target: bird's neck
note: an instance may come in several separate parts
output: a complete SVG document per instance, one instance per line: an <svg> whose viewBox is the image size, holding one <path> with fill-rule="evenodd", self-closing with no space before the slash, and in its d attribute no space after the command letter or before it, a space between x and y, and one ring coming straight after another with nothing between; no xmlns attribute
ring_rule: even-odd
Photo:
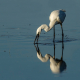
<svg viewBox="0 0 80 80"><path fill-rule="evenodd" d="M56 20L52 21L50 21L49 26L49 27L45 24L44 24L40 26L41 28L42 29L43 29L47 32L51 30L55 25L56 24Z"/></svg>
<svg viewBox="0 0 80 80"><path fill-rule="evenodd" d="M51 28L46 25L47 24L42 24L44 25L41 25L41 29L44 29L47 33L50 29Z"/></svg>

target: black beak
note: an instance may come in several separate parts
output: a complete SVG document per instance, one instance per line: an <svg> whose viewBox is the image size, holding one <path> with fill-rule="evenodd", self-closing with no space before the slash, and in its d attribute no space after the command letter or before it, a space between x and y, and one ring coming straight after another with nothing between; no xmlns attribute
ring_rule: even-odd
<svg viewBox="0 0 80 80"><path fill-rule="evenodd" d="M38 44L39 35L38 33L35 38L34 43L35 44L36 39Z"/></svg>

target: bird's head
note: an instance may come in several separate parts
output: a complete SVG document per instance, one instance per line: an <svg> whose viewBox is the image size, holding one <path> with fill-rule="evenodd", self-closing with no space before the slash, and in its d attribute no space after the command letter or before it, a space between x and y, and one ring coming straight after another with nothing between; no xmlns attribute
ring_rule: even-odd
<svg viewBox="0 0 80 80"><path fill-rule="evenodd" d="M37 33L35 34L40 36L42 30L41 27L39 27L36 32Z"/></svg>
<svg viewBox="0 0 80 80"><path fill-rule="evenodd" d="M42 30L41 27L39 27L36 32L36 37L34 42L34 44L37 39L37 43Z"/></svg>

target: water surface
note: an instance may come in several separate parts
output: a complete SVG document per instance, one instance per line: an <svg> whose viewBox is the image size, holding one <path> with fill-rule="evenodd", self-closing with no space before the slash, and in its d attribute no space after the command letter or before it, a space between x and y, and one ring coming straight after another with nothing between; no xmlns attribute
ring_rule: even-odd
<svg viewBox="0 0 80 80"><path fill-rule="evenodd" d="M58 1L59 0L39 0L41 1L33 0L35 1L25 0L24 1L18 0L11 1L9 0L1 0L0 3L1 3L0 8L1 12L0 21L0 60L0 79L3 80L25 80L29 79L28 80L34 79L37 80L42 80L47 79L45 80L52 79L58 80L56 79L65 80L71 80L71 79L75 80L77 76L77 79L80 79L79 75L80 71L79 67L80 67L79 61L80 51L80 29L79 25L80 25L79 21L80 21L79 15L80 11L79 12L80 6L79 7L80 1L76 0L77 1L71 0L65 0L67 1L62 0ZM36 29L42 24L49 24L49 17L48 17L51 11L55 10L58 9L65 9L66 11L66 18L63 24L64 40L63 61L64 60L67 66L65 70L61 73L57 74L53 73L50 69L50 62L48 59L48 61L44 63L40 61L37 57L37 54L36 49L33 43L36 35ZM49 54L52 56L54 56L54 51L53 34L53 30L51 30L51 31L47 33L43 31L40 36L38 46L42 55L45 56L45 54ZM55 57L59 59L61 58L62 52L62 41L61 43L62 38L61 33L61 29L60 25L56 25L55 30L56 30L55 45Z"/></svg>

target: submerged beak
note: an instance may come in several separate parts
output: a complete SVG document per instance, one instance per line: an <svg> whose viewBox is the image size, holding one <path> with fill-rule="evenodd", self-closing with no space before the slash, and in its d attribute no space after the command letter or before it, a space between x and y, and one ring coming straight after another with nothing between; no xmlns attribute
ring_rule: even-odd
<svg viewBox="0 0 80 80"><path fill-rule="evenodd" d="M38 33L35 38L34 43L35 44L36 39L38 43L39 35Z"/></svg>

